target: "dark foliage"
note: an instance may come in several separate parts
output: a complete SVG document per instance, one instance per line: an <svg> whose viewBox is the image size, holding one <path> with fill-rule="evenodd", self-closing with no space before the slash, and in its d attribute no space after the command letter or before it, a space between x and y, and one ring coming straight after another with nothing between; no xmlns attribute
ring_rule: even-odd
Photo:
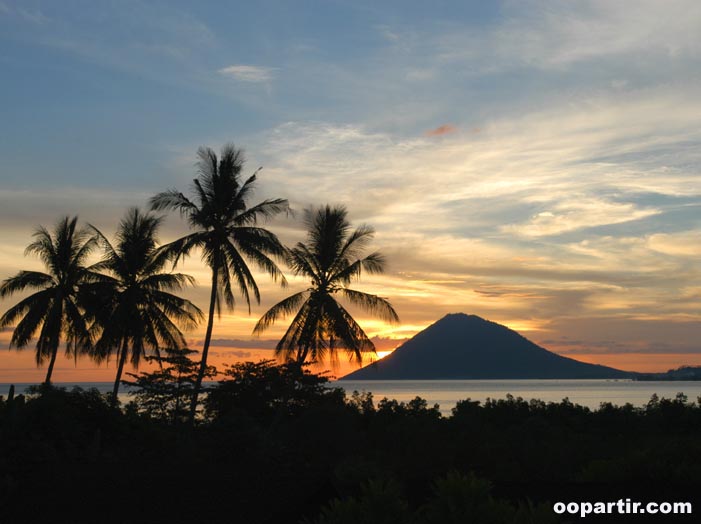
<svg viewBox="0 0 701 524"><path fill-rule="evenodd" d="M156 409L118 410L96 391L41 388L25 399L0 400L0 519L4 522L148 522L343 523L347 522L416 524L461 522L545 524L559 521L551 510L553 502L592 500L690 501L698 507L701 472L701 407L681 395L673 399L654 398L643 408L605 404L595 411L565 401L553 404L510 397L482 403L466 400L457 405L449 418L419 398L405 403L388 400L375 401L369 393L357 393L345 399L340 391L329 387L326 378L293 367L264 362L234 365L208 394L202 422L195 426L172 423ZM177 388L151 391L165 406L179 395ZM113 510L115 498L124 498L124 511ZM621 522L620 518L590 518L595 522ZM675 516L674 522L694 522L692 517ZM191 377L197 366L184 368L183 375ZM195 477L199 480L184 487L183 480Z"/></svg>
<svg viewBox="0 0 701 524"><path fill-rule="evenodd" d="M307 230L307 242L285 250L285 261L294 274L309 280L311 284L308 289L289 296L269 309L257 323L253 332L258 334L266 330L282 317L293 316L292 322L276 347L276 355L302 363L308 360L337 362L337 351L343 348L350 362L361 364L364 357L375 354L374 344L348 311L336 298L343 297L347 303L364 310L388 322L395 322L399 320L395 310L385 298L351 289L349 285L363 274L379 274L385 271L385 259L378 251L362 257L363 252L374 235L374 229L364 224L353 230L347 218L346 207L332 207L328 205L318 209L306 209L304 223Z"/></svg>
<svg viewBox="0 0 701 524"><path fill-rule="evenodd" d="M227 368L224 372L227 379L220 381L218 387L211 390L205 403L207 418L218 423L245 417L259 423L267 423L276 418L297 416L312 408L316 408L326 405L334 407L342 407L344 403L344 393L342 389L326 387L328 380L327 376L310 373L308 366L302 367L295 363L276 364L275 360L264 360L256 363L252 362L237 363Z"/></svg>
<svg viewBox="0 0 701 524"><path fill-rule="evenodd" d="M40 258L48 272L24 271L4 280L0 285L0 300L18 293L35 291L5 312L0 319L0 328L14 327L9 346L22 350L36 337L36 364L40 365L49 360L45 382L50 384L54 365L61 341L65 342L66 356L77 356L91 347L92 340L83 313L83 305L79 299L80 291L88 284L100 278L91 268L86 267L86 261L96 245L96 240L87 229L77 229L77 217L65 217L57 222L53 232L39 226L33 235L34 241L25 249L25 255L33 254Z"/></svg>
<svg viewBox="0 0 701 524"><path fill-rule="evenodd" d="M159 363L159 369L153 372L143 372L138 374L126 373L134 379L121 381L130 388L129 395L133 397L132 401L127 404L126 409L153 419L176 425L187 421L189 413L189 405L191 400L199 369L199 365L188 357L197 351L183 349L169 351L159 359L152 357L146 357L147 362L155 361ZM204 376L205 380L211 380L218 374L215 366L207 366ZM202 411L202 400L198 404L198 412Z"/></svg>
<svg viewBox="0 0 701 524"><path fill-rule="evenodd" d="M192 199L174 189L159 193L149 200L153 210L177 210L182 218L186 218L193 232L163 247L162 253L176 263L199 249L202 259L212 271L209 310L199 369L190 406L190 418L194 421L201 387L206 371L215 313L220 314L222 299L228 309L233 309L236 302L234 292L237 288L250 311L251 297L260 304L260 291L249 266L250 261L284 286L287 281L273 259L284 255L284 249L277 236L258 224L290 209L286 199L269 199L250 206L250 198L255 187L259 169L244 180L241 174L245 163L243 150L231 143L223 147L219 158L211 148L201 147L198 151L198 176L192 181Z"/></svg>
<svg viewBox="0 0 701 524"><path fill-rule="evenodd" d="M91 267L104 272L99 280L83 288L83 300L88 318L93 321L91 329L97 339L91 356L98 362L106 361L116 354L118 363L113 392L113 401L116 402L123 369L128 356L133 366L138 367L142 359L150 355L160 359L161 350L185 348L186 344L181 328L194 329L202 316L200 309L191 302L173 293L182 290L186 285L195 283L189 275L163 272L168 260L157 247L157 234L163 218L131 208L119 224L114 245L98 229L93 229L104 251L102 261Z"/></svg>

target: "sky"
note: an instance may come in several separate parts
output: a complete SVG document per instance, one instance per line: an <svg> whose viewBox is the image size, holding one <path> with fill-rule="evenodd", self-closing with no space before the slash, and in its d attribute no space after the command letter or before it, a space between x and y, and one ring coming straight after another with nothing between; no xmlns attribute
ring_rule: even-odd
<svg viewBox="0 0 701 524"><path fill-rule="evenodd" d="M356 311L357 318L384 353L449 312L466 312L505 324L547 348L570 357L632 370L656 371L701 362L701 183L701 38L701 3L694 0L640 1L465 1L461 2L271 1L250 2L0 1L0 279L42 264L22 254L36 225L53 225L62 215L76 215L110 235L128 206L145 206L149 196L171 187L186 192L195 173L196 149L203 145L218 149L228 141L246 149L248 173L262 166L254 200L288 198L294 210L327 203L346 205L353 224L371 224L377 231L372 247L387 255L387 274L362 280L354 287L390 299L402 321L390 326ZM259 273L263 301L249 312L241 303L215 323L213 363L269 357L284 321L259 339L250 335L254 323L272 304L306 284L293 278L285 291ZM0 382L41 380L30 346L25 352L0 351ZM110 380L115 368L61 359L53 380ZM181 268L198 279L187 295L206 309L208 270L194 256ZM298 215L267 224L287 245L305 239ZM160 237L165 243L188 231L177 216L169 217ZM201 346L204 327L186 335L195 349ZM0 332L0 347L7 348L10 331ZM5 311L19 296L0 302ZM335 375L351 369L342 363Z"/></svg>

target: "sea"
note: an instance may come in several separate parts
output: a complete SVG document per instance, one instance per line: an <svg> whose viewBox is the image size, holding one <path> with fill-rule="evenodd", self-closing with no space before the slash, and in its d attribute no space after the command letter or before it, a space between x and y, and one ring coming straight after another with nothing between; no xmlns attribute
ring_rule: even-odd
<svg viewBox="0 0 701 524"><path fill-rule="evenodd" d="M508 394L528 400L539 399L548 402L559 402L566 398L574 403L594 409L607 402L617 405L631 404L638 407L645 405L654 393L661 398L673 398L679 393L685 394L690 401L696 401L701 395L701 381L643 381L621 380L391 380L385 381L374 380L370 381L335 381L328 383L332 387L342 387L349 396L353 391L372 392L375 402L385 398L406 402L418 396L425 399L430 405L438 404L442 414L448 416L458 401L468 399L484 402L487 398L502 399ZM55 386L70 388L77 386L84 389L95 388L104 393L110 392L114 384L109 382L82 382L78 383L54 383ZM122 386L119 397L122 402L129 402L129 387ZM23 393L32 384L16 383L15 394ZM0 395L7 396L11 384L1 383Z"/></svg>

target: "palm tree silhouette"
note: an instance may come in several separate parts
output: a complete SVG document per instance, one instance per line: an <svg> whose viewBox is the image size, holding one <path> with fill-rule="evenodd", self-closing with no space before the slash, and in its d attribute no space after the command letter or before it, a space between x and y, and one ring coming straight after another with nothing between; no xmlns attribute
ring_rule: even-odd
<svg viewBox="0 0 701 524"><path fill-rule="evenodd" d="M18 321L10 341L10 347L24 348L39 331L36 347L36 363L41 366L48 357L49 363L44 383L50 383L61 338L66 341L66 356L74 356L90 346L91 341L88 327L79 302L79 290L97 276L84 265L95 245L95 240L86 229L76 230L77 217L65 217L57 222L52 235L48 230L40 226L33 235L35 240L26 248L25 255L38 255L49 272L23 271L3 281L0 287L0 299L28 289L38 290L10 308L0 319L0 327L7 327Z"/></svg>
<svg viewBox="0 0 701 524"><path fill-rule="evenodd" d="M312 361L323 360L328 356L333 363L337 358L336 349L343 348L351 361L361 364L364 354L375 353L374 344L346 309L335 299L335 295L340 295L352 304L378 316L387 322L398 322L398 315L386 299L348 288L352 281L360 278L362 270L372 275L384 272L385 259L378 251L359 259L362 252L374 235L374 230L365 224L352 231L348 221L345 207L327 207L306 210L304 222L308 230L308 241L286 251L286 261L295 275L307 277L311 280L311 288L292 295L270 308L256 324L254 333L259 334L269 327L279 318L296 313L292 322L276 348L276 355L303 364L309 356Z"/></svg>
<svg viewBox="0 0 701 524"><path fill-rule="evenodd" d="M84 303L89 304L88 311L94 320L93 329L98 335L93 356L99 361L108 360L113 353L117 353L118 363L112 399L115 404L125 362L128 355L135 368L149 351L159 358L161 349L181 349L187 345L180 328L194 329L203 315L199 308L189 301L171 293L195 282L190 276L176 273L166 273L162 271L168 260L157 247L157 234L162 218L131 208L118 226L115 246L96 228L92 227L105 252L103 260L92 267L105 272L100 281L86 286Z"/></svg>
<svg viewBox="0 0 701 524"><path fill-rule="evenodd" d="M270 199L248 208L247 200L255 186L257 171L245 180L241 180L241 172L245 162L242 150L230 143L223 147L219 159L212 149L203 147L198 150L198 177L194 179L192 188L194 202L176 190L169 190L158 194L149 201L153 210L177 210L186 219L194 232L164 247L164 251L176 262L196 248L201 250L203 261L211 268L212 275L208 319L198 376L194 387L189 416L194 419L198 396L206 367L213 326L215 310L220 316L222 297L229 310L234 308L235 300L232 288L237 286L250 311L251 295L260 303L259 289L245 259L250 260L284 286L287 280L270 256L283 256L284 249L275 234L256 225L259 219L269 218L289 209L287 199Z"/></svg>

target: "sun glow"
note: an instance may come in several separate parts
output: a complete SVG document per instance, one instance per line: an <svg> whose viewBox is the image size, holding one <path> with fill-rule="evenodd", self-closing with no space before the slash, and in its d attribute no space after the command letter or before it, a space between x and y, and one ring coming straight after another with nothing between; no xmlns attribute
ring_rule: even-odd
<svg viewBox="0 0 701 524"><path fill-rule="evenodd" d="M394 350L384 350L382 351L377 351L377 358L378 360L383 358L394 352Z"/></svg>

